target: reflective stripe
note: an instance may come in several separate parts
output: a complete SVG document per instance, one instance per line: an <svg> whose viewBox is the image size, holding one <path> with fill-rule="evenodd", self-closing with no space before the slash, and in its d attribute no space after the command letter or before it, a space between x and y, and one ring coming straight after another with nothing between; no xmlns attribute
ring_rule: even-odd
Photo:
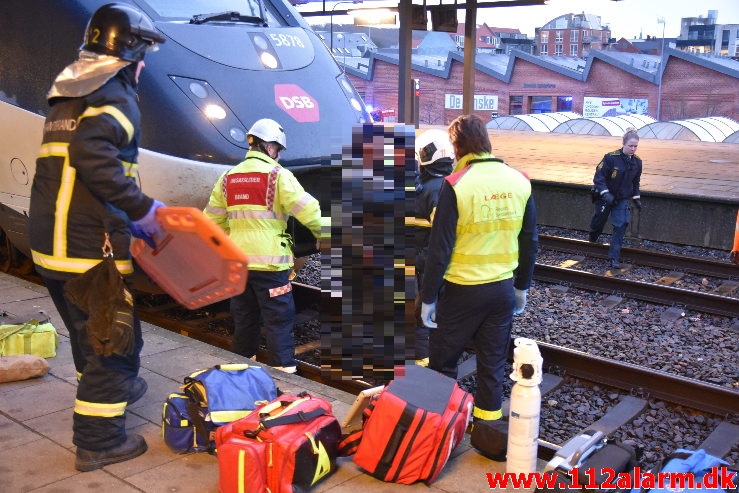
<svg viewBox="0 0 739 493"><path fill-rule="evenodd" d="M244 210L239 209L227 211L229 219L254 219L277 220L285 221L288 219L287 215L269 210Z"/></svg>
<svg viewBox="0 0 739 493"><path fill-rule="evenodd" d="M498 263L513 262L518 260L518 253L504 253L496 254L476 255L472 254L466 255L453 251L450 261L462 264L481 264L493 262Z"/></svg>
<svg viewBox="0 0 739 493"><path fill-rule="evenodd" d="M206 206L205 211L207 213L220 216L226 216L228 211L224 208L211 206L210 204Z"/></svg>
<svg viewBox="0 0 739 493"><path fill-rule="evenodd" d="M275 288L269 289L269 296L271 297L275 297L288 293L292 291L292 286L289 282L288 284Z"/></svg>
<svg viewBox="0 0 739 493"><path fill-rule="evenodd" d="M89 416L110 417L114 417L124 415L127 402L111 403L96 403L84 401L77 399L75 401L74 412L78 414Z"/></svg>
<svg viewBox="0 0 739 493"><path fill-rule="evenodd" d="M130 162L122 161L125 176L133 178L136 178L137 176L138 163L134 163Z"/></svg>
<svg viewBox="0 0 739 493"><path fill-rule="evenodd" d="M493 411L489 411L479 408L475 406L473 410L473 417L484 420L497 420L502 419L502 409L497 410Z"/></svg>
<svg viewBox="0 0 739 493"><path fill-rule="evenodd" d="M127 134L129 144L132 140L134 135L134 129L133 125L123 112L113 106L108 105L100 107L88 107L79 118L80 121L84 118L98 116L102 114L107 114L113 117L123 128Z"/></svg>
<svg viewBox="0 0 739 493"><path fill-rule="evenodd" d="M296 216L307 204L311 203L315 199L311 195L306 192L297 202L291 210L290 213L291 215Z"/></svg>
<svg viewBox="0 0 739 493"><path fill-rule="evenodd" d="M245 451L243 448L238 451L237 469L238 469L237 475L238 493L244 493L244 488L245 480L244 482L245 472Z"/></svg>
<svg viewBox="0 0 739 493"><path fill-rule="evenodd" d="M211 419L214 423L226 423L234 421L242 418L246 416L251 413L251 410L225 410L223 411L210 411L210 415Z"/></svg>
<svg viewBox="0 0 739 493"><path fill-rule="evenodd" d="M47 157L65 157L68 155L68 151L69 143L61 142L49 142L41 145L38 157L42 158Z"/></svg>
<svg viewBox="0 0 739 493"><path fill-rule="evenodd" d="M499 220L492 222L485 222L473 223L457 227L457 234L474 233L487 233L497 231L519 231L522 226L522 219L518 219L516 220Z"/></svg>
<svg viewBox="0 0 739 493"><path fill-rule="evenodd" d="M51 270L74 273L83 273L98 264L102 260L98 259L72 258L61 256L48 255L32 250L32 256L33 262L41 267ZM131 259L115 260L116 266L121 274L131 274L133 271L133 265Z"/></svg>
<svg viewBox="0 0 739 493"><path fill-rule="evenodd" d="M247 255L247 263L270 264L288 264L292 262L292 256L290 255L281 256L261 255Z"/></svg>

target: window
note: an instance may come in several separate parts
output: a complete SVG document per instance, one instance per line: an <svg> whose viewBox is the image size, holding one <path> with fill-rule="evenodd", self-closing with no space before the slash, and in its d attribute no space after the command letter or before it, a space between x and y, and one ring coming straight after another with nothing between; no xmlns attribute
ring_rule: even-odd
<svg viewBox="0 0 739 493"><path fill-rule="evenodd" d="M509 101L509 114L516 115L523 114L523 96L510 96Z"/></svg>
<svg viewBox="0 0 739 493"><path fill-rule="evenodd" d="M568 112L572 111L572 104L573 96L557 96L557 112Z"/></svg>
<svg viewBox="0 0 739 493"><path fill-rule="evenodd" d="M546 44L542 44L540 48L540 54L543 55L548 55L548 47Z"/></svg>
<svg viewBox="0 0 739 493"><path fill-rule="evenodd" d="M563 40L563 33L561 30L557 30L556 33L555 43L556 42L562 42Z"/></svg>
<svg viewBox="0 0 739 493"><path fill-rule="evenodd" d="M542 31L541 34L541 43L546 44L548 44L549 32L547 31Z"/></svg>
<svg viewBox="0 0 739 493"><path fill-rule="evenodd" d="M578 38L579 32L578 30L572 30L570 33L570 40L572 43L576 43L578 42Z"/></svg>
<svg viewBox="0 0 739 493"><path fill-rule="evenodd" d="M552 98L549 96L531 96L531 113L546 113L552 111Z"/></svg>
<svg viewBox="0 0 739 493"><path fill-rule="evenodd" d="M561 44L556 44L555 47L555 51L554 55L557 56L562 56L563 52L563 45Z"/></svg>
<svg viewBox="0 0 739 493"><path fill-rule="evenodd" d="M570 56L576 57L577 55L578 57L578 50L579 46L577 44L573 44L571 45L570 46Z"/></svg>

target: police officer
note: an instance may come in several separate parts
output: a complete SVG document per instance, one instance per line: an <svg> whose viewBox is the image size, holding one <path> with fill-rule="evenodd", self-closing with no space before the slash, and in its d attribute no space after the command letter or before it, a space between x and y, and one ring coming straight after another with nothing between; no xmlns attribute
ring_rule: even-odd
<svg viewBox="0 0 739 493"><path fill-rule="evenodd" d="M75 367L79 378L73 417L73 443L77 446L75 467L81 471L89 471L143 454L147 448L144 438L136 434L127 434L125 428L125 409L147 392L146 382L138 376L142 340L140 323L134 312L133 326L135 342L133 355L95 355L86 333L87 314L74 305L64 292L65 283L101 262L103 244L109 239L118 269L123 275L133 272L129 251L132 229L151 242L160 232L154 211L163 204L143 194L134 180L140 137L140 117L136 91L145 53L164 41L149 18L128 4L107 4L96 11L89 20L77 60L57 76L48 95L50 109L46 122L31 193L30 214L30 244L33 260L69 333Z"/></svg>
<svg viewBox="0 0 739 493"><path fill-rule="evenodd" d="M640 139L635 128L629 128L622 138L623 148L606 154L598 165L594 177L594 193L600 197L595 203L595 210L591 220L590 228L589 241L593 242L597 241L610 214L613 232L609 249L610 266L618 270L624 266L620 261L620 254L625 233L629 223L630 215L630 204L632 200L637 209L641 209L640 192L640 179L642 171L642 161L635 153Z"/></svg>
<svg viewBox="0 0 739 493"><path fill-rule="evenodd" d="M418 165L418 175L416 185L415 212L415 219L412 231L414 237L416 249L415 258L415 272L418 294L416 298L417 310L417 326L415 337L416 362L424 366L428 366L429 344L429 331L420 319L420 290L422 283L428 248L428 242L431 230L431 226L436 209L439 192L443 179L451 173L454 159L454 153L447 132L437 129L432 129L423 133L416 141L416 157Z"/></svg>
<svg viewBox="0 0 739 493"><path fill-rule="evenodd" d="M502 418L502 401L504 374L513 316L524 311L527 291L531 282L538 244L535 207L529 180L521 173L493 156L485 123L475 115L463 115L454 120L449 127L449 136L458 160L453 173L445 178L440 191L438 204L432 227L421 293L423 322L432 329L429 367L456 379L458 359L469 342L474 342L477 359L477 386L473 416L477 420L498 420Z"/></svg>
<svg viewBox="0 0 739 493"><path fill-rule="evenodd" d="M286 232L288 216L294 216L313 233L316 239L320 238L321 215L318 201L304 190L292 173L278 164L280 152L286 149L286 135L281 125L272 119L260 119L254 123L248 132L249 150L244 161L223 174L217 180L204 213L224 229L247 256L249 273L246 291L230 300L230 308L235 327L232 345L233 352L249 357L255 356L260 343L260 328L264 325L270 365L289 373L296 372L294 340L292 335L295 307L289 278L294 262L291 236Z"/></svg>

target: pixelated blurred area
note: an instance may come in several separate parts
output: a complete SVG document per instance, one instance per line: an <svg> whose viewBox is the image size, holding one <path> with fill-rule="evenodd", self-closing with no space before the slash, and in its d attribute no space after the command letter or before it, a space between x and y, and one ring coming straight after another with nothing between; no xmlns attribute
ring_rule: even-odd
<svg viewBox="0 0 739 493"><path fill-rule="evenodd" d="M330 238L322 237L322 294L324 301L321 312L321 366L328 377L338 379L362 379L375 382L392 380L394 367L404 365L413 355L413 323L406 323L406 305L412 309L415 292L407 292L405 267L412 256L405 237L405 218L408 212L412 213L412 196L407 195L407 190L412 193L415 176L415 127L406 125L387 123L367 123L353 129L350 143L344 143L332 164L341 166L341 174L331 184L331 211ZM341 297L341 304L330 304L331 298Z"/></svg>

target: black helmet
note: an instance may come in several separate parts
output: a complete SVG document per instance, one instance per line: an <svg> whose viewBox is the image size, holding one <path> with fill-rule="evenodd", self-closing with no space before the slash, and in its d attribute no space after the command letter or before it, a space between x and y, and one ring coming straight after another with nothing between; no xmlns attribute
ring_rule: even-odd
<svg viewBox="0 0 739 493"><path fill-rule="evenodd" d="M158 43L164 42L165 38L157 32L152 21L144 13L129 5L118 3L111 3L98 8L90 19L85 32L84 41L81 49L101 54L113 56L126 61L137 62L143 59L147 49Z"/></svg>

